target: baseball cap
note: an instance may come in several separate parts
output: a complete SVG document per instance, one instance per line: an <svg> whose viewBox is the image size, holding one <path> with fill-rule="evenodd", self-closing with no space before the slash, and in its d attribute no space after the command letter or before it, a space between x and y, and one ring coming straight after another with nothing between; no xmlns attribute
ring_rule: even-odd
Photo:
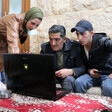
<svg viewBox="0 0 112 112"><path fill-rule="evenodd" d="M83 33L88 30L91 31L93 30L93 26L92 25L89 21L85 20L80 20L76 25L75 27L71 29L71 32L73 32L77 30L78 31L82 33Z"/></svg>

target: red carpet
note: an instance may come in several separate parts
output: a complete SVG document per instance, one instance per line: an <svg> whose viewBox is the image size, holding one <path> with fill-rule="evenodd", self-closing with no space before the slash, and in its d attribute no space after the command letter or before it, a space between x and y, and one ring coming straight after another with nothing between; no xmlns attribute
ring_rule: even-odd
<svg viewBox="0 0 112 112"><path fill-rule="evenodd" d="M59 100L54 102L54 101L45 100L37 98L26 96L19 95L15 94L12 94L12 97L9 99L0 99L0 112L99 112L105 109L107 109L112 110L112 98L100 96L91 95L74 93L70 93L70 94L65 96Z"/></svg>

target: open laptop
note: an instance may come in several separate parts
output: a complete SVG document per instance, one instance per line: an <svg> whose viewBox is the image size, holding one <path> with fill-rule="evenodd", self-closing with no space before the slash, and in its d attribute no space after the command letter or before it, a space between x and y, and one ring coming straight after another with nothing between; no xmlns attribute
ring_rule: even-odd
<svg viewBox="0 0 112 112"><path fill-rule="evenodd" d="M36 97L43 98L51 100L57 100L62 97L66 94L70 92L71 91L63 90L59 90L59 92L56 91L55 75L54 68L54 62L53 60L54 56L49 54L3 54L4 66L5 72L8 77L8 81L7 84L9 90L12 90L12 92L24 95L27 95Z"/></svg>

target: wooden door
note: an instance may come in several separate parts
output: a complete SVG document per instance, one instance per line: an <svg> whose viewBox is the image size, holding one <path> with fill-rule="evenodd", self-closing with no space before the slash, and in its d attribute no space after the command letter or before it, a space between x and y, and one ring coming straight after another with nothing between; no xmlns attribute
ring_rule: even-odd
<svg viewBox="0 0 112 112"><path fill-rule="evenodd" d="M30 37L28 35L27 39L24 44L20 45L22 44L19 44L20 48L20 53L23 53L23 51L30 51ZM22 5L23 3L22 8L22 13L23 13L27 12L30 8L30 0L22 0Z"/></svg>

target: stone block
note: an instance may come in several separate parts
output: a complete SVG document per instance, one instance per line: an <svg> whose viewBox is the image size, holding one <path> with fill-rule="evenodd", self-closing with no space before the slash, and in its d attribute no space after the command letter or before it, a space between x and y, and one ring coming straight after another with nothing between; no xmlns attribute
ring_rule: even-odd
<svg viewBox="0 0 112 112"><path fill-rule="evenodd" d="M53 14L59 15L60 14L67 12L69 9L70 11L70 0L65 0L67 1L63 0L52 0L52 8Z"/></svg>

